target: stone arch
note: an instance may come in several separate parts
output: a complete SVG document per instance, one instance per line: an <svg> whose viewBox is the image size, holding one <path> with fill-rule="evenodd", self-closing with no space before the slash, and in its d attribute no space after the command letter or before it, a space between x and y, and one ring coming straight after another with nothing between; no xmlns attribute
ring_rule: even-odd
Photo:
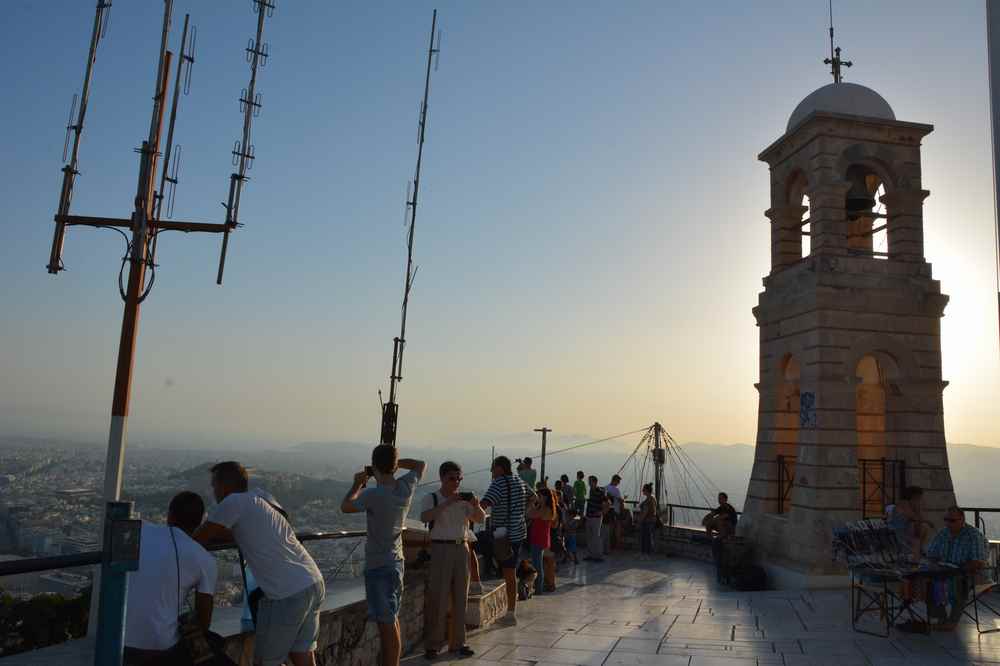
<svg viewBox="0 0 1000 666"><path fill-rule="evenodd" d="M871 355L880 361L888 373L887 378L890 382L897 383L912 381L919 376L919 367L915 356L901 340L889 334L878 333L862 337L855 342L848 351L842 371L845 377L855 377L854 373L862 358L867 355Z"/></svg>
<svg viewBox="0 0 1000 666"><path fill-rule="evenodd" d="M784 189L784 200L787 206L802 206L804 209L795 225L794 232L799 237L800 259L811 255L811 231L809 221L811 213L811 205L808 193L810 185L804 170L796 166L785 180Z"/></svg>
<svg viewBox="0 0 1000 666"><path fill-rule="evenodd" d="M850 146L842 152L834 168L834 172L843 178L851 166L861 166L869 169L878 176L885 187L887 193L894 191L897 187L898 181L893 165L895 161L893 152L884 146L876 147L870 144L857 143Z"/></svg>
<svg viewBox="0 0 1000 666"><path fill-rule="evenodd" d="M801 369L800 354L787 353L779 360L775 395L774 430L776 434L774 450L775 479L777 483L774 511L780 513L788 512L790 503L791 490L794 480L794 473L799 444L801 392Z"/></svg>

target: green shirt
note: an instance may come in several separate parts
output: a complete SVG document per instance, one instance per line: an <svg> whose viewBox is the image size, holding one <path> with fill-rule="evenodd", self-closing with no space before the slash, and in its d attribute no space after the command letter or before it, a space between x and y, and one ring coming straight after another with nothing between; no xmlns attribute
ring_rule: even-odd
<svg viewBox="0 0 1000 666"><path fill-rule="evenodd" d="M578 479L574 483L573 487L574 489L575 497L579 500L586 500L587 496L587 486L583 480Z"/></svg>

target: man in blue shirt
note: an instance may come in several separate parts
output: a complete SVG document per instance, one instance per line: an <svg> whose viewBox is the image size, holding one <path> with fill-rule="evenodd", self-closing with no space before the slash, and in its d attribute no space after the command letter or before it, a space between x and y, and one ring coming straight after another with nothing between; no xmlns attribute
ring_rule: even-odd
<svg viewBox="0 0 1000 666"><path fill-rule="evenodd" d="M356 474L351 488L343 499L341 508L344 513L366 512L367 521L365 582L369 616L377 623L382 647L382 666L398 666L401 653L401 641L398 614L401 606L404 568L402 537L403 522L408 512L415 488L425 470L425 462L416 460L398 458L397 448L383 444L374 448L372 455L372 466ZM371 476L377 480L376 487L363 490ZM398 479L393 476L398 469L410 470Z"/></svg>
<svg viewBox="0 0 1000 666"><path fill-rule="evenodd" d="M953 629L960 619L967 602L970 587L975 584L975 576L986 564L986 547L983 535L972 526L966 524L964 511L955 505L947 510L944 521L946 526L933 539L927 549L927 556L931 560L954 565L962 569L965 575L957 579L954 588L954 597L951 613L946 615L944 599L936 603L928 602L928 611L930 616L942 620L939 627L945 630Z"/></svg>

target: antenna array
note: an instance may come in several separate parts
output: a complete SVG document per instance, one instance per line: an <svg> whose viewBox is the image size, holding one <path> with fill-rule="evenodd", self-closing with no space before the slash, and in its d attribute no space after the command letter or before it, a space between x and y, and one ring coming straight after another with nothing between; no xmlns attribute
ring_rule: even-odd
<svg viewBox="0 0 1000 666"><path fill-rule="evenodd" d="M428 50L423 100L420 107L417 136L417 144L418 150L414 178L408 185L405 209L405 216L408 222L407 239L407 258L401 314L400 334L393 341L392 367L390 377L389 401L382 403L381 443L395 446L396 442L398 413L397 394L397 385L402 379L402 367L409 297L415 280L417 269L413 263L413 246L422 161L422 153L426 134L431 68L437 69L441 45L441 34L436 27L436 11L434 9Z"/></svg>
<svg viewBox="0 0 1000 666"><path fill-rule="evenodd" d="M127 247L119 273L119 288L124 306L109 437L104 493L106 502L120 498L123 462L140 305L149 293L155 278L156 243L160 232L167 231L221 233L226 236L236 226L240 187L246 179L247 153L252 158L252 149L239 151L243 156L230 188L230 209L224 224L167 220L172 215L179 175L180 145L174 145L174 132L180 96L190 91L193 65L195 61L196 31L186 15L177 65L165 149L160 150L173 54L168 47L174 0L164 0L164 10L149 133L137 150L140 160L133 210L129 218L91 217L69 214L75 180L79 172L79 147L87 109L97 47L107 30L111 1L98 0L95 15L82 93L73 100L64 148L63 178L55 220L55 230L47 269L54 274L64 269L62 255L66 230L71 225L115 229L126 239ZM255 108L259 108L259 95L255 95L257 69L268 48L259 48L265 16L273 15L274 0L253 0L253 8L258 13L257 40L251 43L251 83L243 99L256 99ZM242 146L249 145L251 112L246 111ZM219 276L225 254L224 240ZM159 160L162 155L163 163L158 177Z"/></svg>
<svg viewBox="0 0 1000 666"><path fill-rule="evenodd" d="M239 226L239 209L243 187L249 179L247 172L252 166L255 155L254 146L252 142L252 129L253 119L259 116L262 105L262 95L256 91L257 75L260 68L266 66L270 53L269 45L262 41L265 18L272 16L275 8L275 0L252 0L253 9L257 16L257 28L255 38L250 39L246 48L246 56L251 72L248 86L241 91L240 108L244 120L242 138L236 141L232 151L233 161L236 171L231 174L228 199L224 206L226 210L226 217L217 275L217 284L222 284L226 256L230 231Z"/></svg>

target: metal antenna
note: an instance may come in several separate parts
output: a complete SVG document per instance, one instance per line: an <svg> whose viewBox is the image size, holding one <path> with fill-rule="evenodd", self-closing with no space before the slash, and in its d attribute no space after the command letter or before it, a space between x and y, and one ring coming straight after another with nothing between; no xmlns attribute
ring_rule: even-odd
<svg viewBox="0 0 1000 666"><path fill-rule="evenodd" d="M178 180L181 146L177 145L175 151L173 143L179 100L182 90L182 75L185 75L184 94L188 94L190 87L190 75L194 62L194 41L195 29L191 27L192 41L188 44L190 14L185 14L180 53L177 65L170 116L168 124L166 149L162 152L164 159L159 188L156 194L156 205L155 220L162 220L162 209L166 188L169 184L170 190L167 216L171 216ZM155 263L155 258L158 235L154 234L150 254L150 262ZM169 171L173 157L173 172Z"/></svg>
<svg viewBox="0 0 1000 666"><path fill-rule="evenodd" d="M258 117L262 106L261 95L255 91L259 68L265 66L270 54L269 46L262 42L265 17L273 16L276 0L252 0L253 11L258 15L256 37L248 42L246 52L251 72L248 87L243 89L240 99L240 107L244 119L242 139L235 142L233 152L233 164L237 167L235 172L231 174L229 191L227 203L223 204L226 210L226 217L217 275L217 284L222 285L229 236L230 232L239 226L239 209L243 187L248 180L247 172L250 168L255 157L251 136L253 118Z"/></svg>
<svg viewBox="0 0 1000 666"><path fill-rule="evenodd" d="M436 26L436 8L432 16L432 24L428 49L423 100L421 105L418 128L418 150L414 178L412 182L412 194L408 192L406 207L409 214L409 223L407 235L407 258L401 314L400 334L393 341L392 369L390 375L389 401L382 404L381 443L396 446L398 407L396 400L397 385L402 379L402 364L405 341L406 324L409 298L417 271L413 264L413 249L416 215L417 211L423 148L425 139L429 94L431 67L440 52L440 39Z"/></svg>
<svg viewBox="0 0 1000 666"><path fill-rule="evenodd" d="M829 28L830 50L830 57L824 60L824 64L831 65L831 72L835 83L842 83L842 73L841 68L845 67L849 68L854 64L850 61L845 61L841 59L841 49L838 47L834 48L834 30L832 6L832 0L829 0L829 10L830 24Z"/></svg>
<svg viewBox="0 0 1000 666"><path fill-rule="evenodd" d="M88 58L86 64L82 89L79 99L79 107L75 124L72 119L77 110L77 96L74 95L64 148L63 161L67 163L62 167L63 177L56 217L68 215L71 203L75 178L79 173L78 168L79 147L89 100L90 86L99 43L105 33L111 6L110 0L98 0L96 7ZM64 269L62 261L62 249L64 244L66 224L57 221L47 269L50 274L55 274ZM65 159L71 132L73 136L72 149L68 163Z"/></svg>

